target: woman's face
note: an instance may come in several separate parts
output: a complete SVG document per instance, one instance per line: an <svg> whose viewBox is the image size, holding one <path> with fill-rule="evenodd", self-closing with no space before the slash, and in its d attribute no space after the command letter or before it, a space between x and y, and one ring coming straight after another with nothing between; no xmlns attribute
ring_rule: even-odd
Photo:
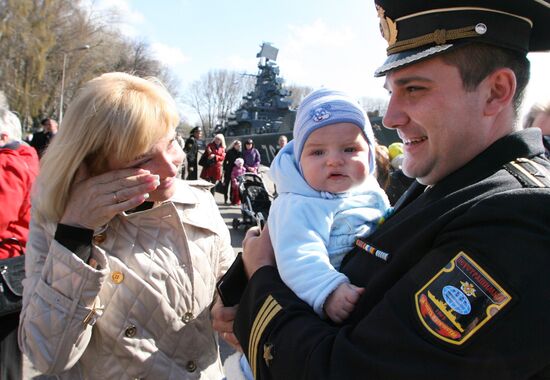
<svg viewBox="0 0 550 380"><path fill-rule="evenodd" d="M242 145L239 141L238 143L235 143L234 146L237 151L241 151L242 149Z"/></svg>
<svg viewBox="0 0 550 380"><path fill-rule="evenodd" d="M176 140L176 133L174 129L163 138L150 148L152 149L130 162L121 164L110 160L109 163L110 169L133 168L141 168L149 171L153 174L158 175L160 183L156 190L149 193L149 201L155 201L159 202L167 200L171 198L175 191L176 178L178 173L178 169L182 164L184 155L182 149Z"/></svg>

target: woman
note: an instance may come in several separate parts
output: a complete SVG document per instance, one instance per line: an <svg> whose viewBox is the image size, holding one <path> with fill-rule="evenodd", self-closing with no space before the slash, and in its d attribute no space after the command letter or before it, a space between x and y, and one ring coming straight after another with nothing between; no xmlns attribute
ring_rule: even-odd
<svg viewBox="0 0 550 380"><path fill-rule="evenodd" d="M245 148L243 152L243 156L245 168L247 172L249 172L257 174L260 166L261 159L259 151L254 147L254 143L252 139L248 139L245 143Z"/></svg>
<svg viewBox="0 0 550 380"><path fill-rule="evenodd" d="M238 158L242 158L242 144L240 140L236 140L231 143L231 147L226 151L226 155L223 164L223 170L224 174L223 176L224 190L225 188L224 197L224 203L227 204L228 202L227 192L229 191L232 196L233 193L230 186L231 180L231 176L235 161ZM230 196L231 203L234 203L232 198L234 197Z"/></svg>
<svg viewBox="0 0 550 380"><path fill-rule="evenodd" d="M202 136L202 132L201 128L197 126L193 128L190 132L190 137L185 141L184 150L186 154L187 158L187 180L197 180L197 157L199 148L198 143Z"/></svg>
<svg viewBox="0 0 550 380"><path fill-rule="evenodd" d="M213 162L207 166L203 167L200 177L214 184L222 179L222 164L225 158L225 151L226 145L224 136L221 134L217 134L213 139L207 146L203 154ZM214 192L214 186L211 189L212 195Z"/></svg>
<svg viewBox="0 0 550 380"><path fill-rule="evenodd" d="M216 279L227 269L234 256L229 240L229 233L209 192L199 183L192 187L176 177L183 153L175 140L178 112L173 99L159 83L120 73L108 73L92 80L81 89L68 109L61 128L44 156L34 195L26 264L19 342L25 353L40 371L69 379L192 378L221 379L223 375L218 352L217 336L212 329L209 313L214 297Z"/></svg>
<svg viewBox="0 0 550 380"><path fill-rule="evenodd" d="M288 138L284 135L280 135L278 139L278 144L275 151L275 154L279 154L278 153L288 142Z"/></svg>

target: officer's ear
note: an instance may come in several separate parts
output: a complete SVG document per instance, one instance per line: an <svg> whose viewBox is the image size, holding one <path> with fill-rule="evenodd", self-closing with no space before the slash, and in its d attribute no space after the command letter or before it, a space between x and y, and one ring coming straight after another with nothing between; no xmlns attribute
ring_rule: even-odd
<svg viewBox="0 0 550 380"><path fill-rule="evenodd" d="M514 72L508 68L499 68L485 78L480 85L486 89L486 97L484 113L485 116L494 116L500 113L504 109L511 105L516 91L516 78Z"/></svg>

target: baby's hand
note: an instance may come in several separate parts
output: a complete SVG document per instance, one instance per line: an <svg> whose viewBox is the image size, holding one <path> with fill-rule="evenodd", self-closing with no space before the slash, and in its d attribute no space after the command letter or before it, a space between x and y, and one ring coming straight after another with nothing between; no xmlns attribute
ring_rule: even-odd
<svg viewBox="0 0 550 380"><path fill-rule="evenodd" d="M348 283L343 283L336 288L327 298L324 305L324 311L331 320L336 323L340 323L347 319L353 310L360 296L364 292L365 288L360 288Z"/></svg>

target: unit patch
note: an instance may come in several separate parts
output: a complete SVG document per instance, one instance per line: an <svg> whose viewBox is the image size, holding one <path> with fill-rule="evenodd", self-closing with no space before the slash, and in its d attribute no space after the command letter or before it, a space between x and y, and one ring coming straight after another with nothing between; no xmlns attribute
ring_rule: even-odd
<svg viewBox="0 0 550 380"><path fill-rule="evenodd" d="M415 301L417 313L422 323L431 334L444 341L458 346L465 342L510 302L512 298L498 283L464 252L460 252L426 284L415 294Z"/></svg>

